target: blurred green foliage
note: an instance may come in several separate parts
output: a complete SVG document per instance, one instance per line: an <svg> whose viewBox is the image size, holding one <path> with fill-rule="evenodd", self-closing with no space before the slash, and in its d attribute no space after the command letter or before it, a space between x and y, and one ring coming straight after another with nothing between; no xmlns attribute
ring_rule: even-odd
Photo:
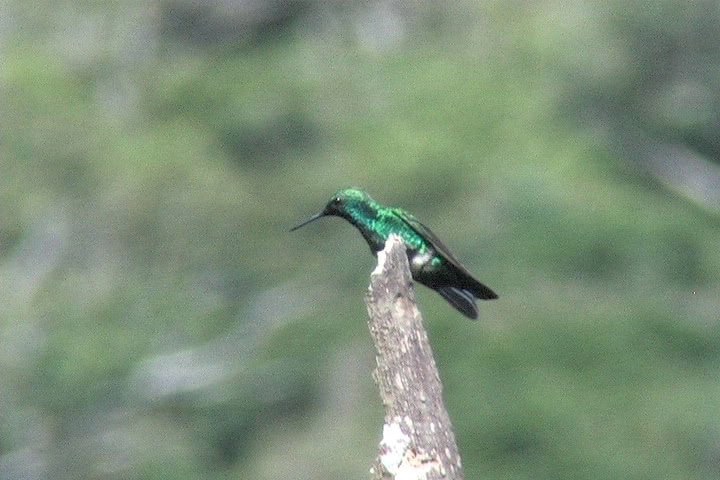
<svg viewBox="0 0 720 480"><path fill-rule="evenodd" d="M370 377L374 354L366 330L363 297L373 260L359 235L340 221L327 220L290 235L287 228L319 209L337 187L361 185L380 201L409 209L442 236L477 276L500 293L500 301L483 304L483 320L466 322L433 293L419 287L419 299L437 356L468 479L703 479L720 477L720 301L720 226L717 208L654 174L653 157L671 156L670 144L701 154L709 175L697 180L718 185L720 102L720 12L710 3L463 2L454 5L293 1L237 2L165 0L152 2L5 2L0 8L0 204L0 366L0 479L276 479L365 478L381 432L382 411ZM686 170L683 158L672 158L678 176Z"/></svg>

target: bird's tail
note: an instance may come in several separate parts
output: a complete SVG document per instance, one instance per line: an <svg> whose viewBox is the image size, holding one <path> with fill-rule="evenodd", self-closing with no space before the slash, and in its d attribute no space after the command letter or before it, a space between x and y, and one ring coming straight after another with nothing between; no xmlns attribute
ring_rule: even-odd
<svg viewBox="0 0 720 480"><path fill-rule="evenodd" d="M478 309L475 300L474 292L466 289L462 289L454 287L442 287L434 289L455 308L469 318L474 320L478 318Z"/></svg>

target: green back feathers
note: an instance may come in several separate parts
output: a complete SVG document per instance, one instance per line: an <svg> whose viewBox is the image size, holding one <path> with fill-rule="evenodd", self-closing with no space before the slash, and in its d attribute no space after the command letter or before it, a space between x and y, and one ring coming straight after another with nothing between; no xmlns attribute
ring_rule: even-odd
<svg viewBox="0 0 720 480"><path fill-rule="evenodd" d="M423 253L433 246L413 227L413 223L420 224L413 216L401 209L384 206L374 200L364 191L353 188L338 190L331 201L342 205L342 212L349 221L359 228L363 235L374 250L382 249L386 240L392 233L401 237L409 248Z"/></svg>

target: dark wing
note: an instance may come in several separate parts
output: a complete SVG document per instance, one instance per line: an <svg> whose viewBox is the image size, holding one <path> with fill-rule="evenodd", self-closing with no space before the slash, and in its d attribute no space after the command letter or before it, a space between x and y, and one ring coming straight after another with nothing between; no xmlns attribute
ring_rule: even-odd
<svg viewBox="0 0 720 480"><path fill-rule="evenodd" d="M434 233L426 226L413 216L405 212L398 212L398 216L409 226L420 235L426 238L430 241L437 252L439 253L457 268L469 274L467 270Z"/></svg>
<svg viewBox="0 0 720 480"><path fill-rule="evenodd" d="M449 250L444 244L431 230L412 215L398 209L394 211L402 220L416 232L430 241L437 252L467 278L464 279L468 282L467 287L477 298L486 300L498 298L497 294L477 280L460 262Z"/></svg>

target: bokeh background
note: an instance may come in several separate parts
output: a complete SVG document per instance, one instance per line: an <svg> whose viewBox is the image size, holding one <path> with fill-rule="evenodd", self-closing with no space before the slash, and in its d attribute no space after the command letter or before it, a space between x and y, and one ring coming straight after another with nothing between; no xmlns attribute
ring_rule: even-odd
<svg viewBox="0 0 720 480"><path fill-rule="evenodd" d="M407 208L435 230L478 277L500 293L500 300L482 304L482 321L468 322L429 289L417 288L469 479L720 479L720 9L717 2L535 1L432 2L276 0L8 1L0 8L0 479L365 479L380 438L383 412L370 373L374 364L363 299L374 261L361 237L342 220L327 219L290 234L287 229L321 208L337 187L361 186L383 203Z"/></svg>

